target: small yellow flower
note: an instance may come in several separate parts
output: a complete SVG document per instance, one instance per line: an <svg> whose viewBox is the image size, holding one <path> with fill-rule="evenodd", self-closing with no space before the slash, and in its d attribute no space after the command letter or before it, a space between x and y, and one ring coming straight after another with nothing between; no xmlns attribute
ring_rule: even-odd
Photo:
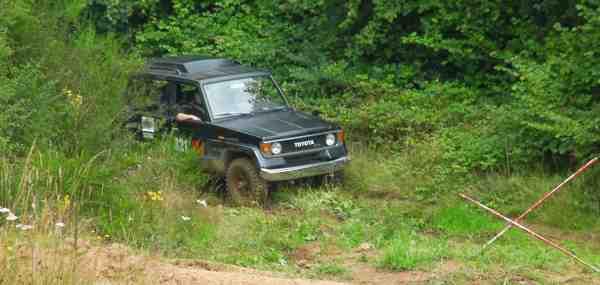
<svg viewBox="0 0 600 285"><path fill-rule="evenodd" d="M162 192L163 191L153 192L155 191L150 191L146 193L146 194L151 201L163 201Z"/></svg>
<svg viewBox="0 0 600 285"><path fill-rule="evenodd" d="M64 96L67 97L70 102L75 108L79 108L81 106L82 102L82 96L79 94L74 94L70 89L64 88L62 92L63 92Z"/></svg>
<svg viewBox="0 0 600 285"><path fill-rule="evenodd" d="M71 204L71 200L69 195L68 194L63 197L63 203L65 210L69 209Z"/></svg>
<svg viewBox="0 0 600 285"><path fill-rule="evenodd" d="M73 97L72 102L73 106L77 108L79 108L82 104L82 99L81 95L77 95Z"/></svg>
<svg viewBox="0 0 600 285"><path fill-rule="evenodd" d="M66 88L63 88L62 93L63 91L63 94L67 97L71 97L73 95L71 90Z"/></svg>

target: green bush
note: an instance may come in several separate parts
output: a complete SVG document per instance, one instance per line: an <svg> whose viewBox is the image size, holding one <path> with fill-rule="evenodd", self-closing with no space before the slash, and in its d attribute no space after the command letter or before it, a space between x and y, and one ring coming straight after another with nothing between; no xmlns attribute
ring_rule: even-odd
<svg viewBox="0 0 600 285"><path fill-rule="evenodd" d="M147 55L185 54L198 53L230 57L252 65L274 69L277 78L300 109L321 111L325 117L340 122L354 134L354 138L369 137L369 142L396 150L406 147L406 142L434 135L448 152L444 163L451 169L462 171L482 170L489 171L505 170L527 165L541 158L568 158L567 163L590 156L599 149L597 109L598 67L596 52L598 40L598 5L588 1L542 1L528 6L516 1L356 1L352 0L247 2L238 0L199 2L190 0L137 2L123 0L119 1L94 1L84 9L100 31L126 33L135 51Z"/></svg>
<svg viewBox="0 0 600 285"><path fill-rule="evenodd" d="M18 69L13 67L13 78L0 78L0 104L7 107L0 114L0 136L6 147L20 153L26 152L35 140L38 144L45 147L60 145L65 135L65 131L74 121L73 111L76 107L76 102L71 100L68 96L59 91L56 82L49 80L41 71L39 66L31 65L26 65Z"/></svg>
<svg viewBox="0 0 600 285"><path fill-rule="evenodd" d="M7 68L0 71L0 104L9 107L0 112L0 146L23 154L35 139L38 146L42 148L50 146L74 153L84 150L92 153L100 151L113 142L114 134L119 131L119 115L124 109L121 96L129 73L138 66L139 61L133 56L125 58L121 50L122 43L119 39L105 35L100 38L90 26L77 20L83 2L73 0L53 4L49 3L35 4L24 1L2 2L10 9L1 11L0 32L0 43L0 60Z"/></svg>

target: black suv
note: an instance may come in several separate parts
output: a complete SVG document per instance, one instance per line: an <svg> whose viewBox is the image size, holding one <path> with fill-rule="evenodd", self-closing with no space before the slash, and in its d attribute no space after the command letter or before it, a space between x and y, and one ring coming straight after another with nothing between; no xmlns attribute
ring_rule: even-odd
<svg viewBox="0 0 600 285"><path fill-rule="evenodd" d="M266 203L271 183L309 177L323 177L337 174L349 160L344 142L344 132L339 126L323 120L317 116L296 111L288 103L281 89L269 72L244 66L232 60L197 56L157 58L146 65L145 70L131 77L126 94L130 114L127 126L139 139L150 140L173 132L178 150L194 149L201 156L201 166L205 171L225 178L228 194L233 204Z"/></svg>

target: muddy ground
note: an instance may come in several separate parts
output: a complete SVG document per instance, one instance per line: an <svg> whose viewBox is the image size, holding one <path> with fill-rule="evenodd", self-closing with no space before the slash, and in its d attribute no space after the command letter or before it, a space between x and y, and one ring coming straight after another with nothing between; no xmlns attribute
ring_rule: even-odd
<svg viewBox="0 0 600 285"><path fill-rule="evenodd" d="M413 271L397 272L381 271L359 260L377 253L367 244L363 244L350 253L335 253L336 258L345 260L344 267L349 268L349 274L342 280L333 281L304 279L295 277L296 274L262 271L235 266L197 260L168 259L154 255L137 252L121 244L93 244L82 239L76 243L68 239L53 248L32 248L26 244L16 249L17 260L24 266L31 266L34 277L36 272L46 272L72 270L77 273L71 277L85 283L106 285L113 284L200 284L215 285L219 284L262 285L304 285L375 284L539 284L522 276L514 276L503 281L491 276L486 276L485 272L473 272L459 262L448 260L443 261L431 271ZM313 259L324 254L316 243L307 245L298 250L295 258L297 263L310 268ZM600 284L600 279L588 274L582 275L575 274L554 276L552 284ZM466 282L444 282L453 274L471 275Z"/></svg>

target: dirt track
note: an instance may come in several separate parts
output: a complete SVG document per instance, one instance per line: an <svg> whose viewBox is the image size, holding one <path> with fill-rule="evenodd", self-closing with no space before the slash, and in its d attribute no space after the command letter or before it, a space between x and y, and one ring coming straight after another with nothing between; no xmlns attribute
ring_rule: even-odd
<svg viewBox="0 0 600 285"><path fill-rule="evenodd" d="M334 285L349 284L340 282L291 278L287 277L281 273L260 271L234 266L214 263L197 260L177 260L167 261L161 258L136 254L128 248L122 245L116 244L101 247L91 246L83 240L79 245L79 273L85 280L94 280L96 284L177 284L238 285L325 285ZM353 284L408 284L423 283L433 277L432 273L416 271L391 273L379 272L369 266L357 264L349 265L353 273L351 277ZM444 265L443 271L452 271L456 269ZM454 263L449 266L455 267Z"/></svg>
<svg viewBox="0 0 600 285"><path fill-rule="evenodd" d="M166 261L161 258L136 254L123 245L113 244L109 246L99 247L89 246L86 242L82 242L80 251L79 268L80 273L86 280L95 280L97 284L188 284L267 285L333 285L350 284L339 282L290 278L280 273L260 271L235 266L213 263L197 260L178 260ZM436 275L431 272L412 271L406 272L379 272L370 266L357 264L349 265L353 272L351 278L353 284L406 284L425 283ZM457 270L456 264L448 263L440 269L444 272Z"/></svg>
<svg viewBox="0 0 600 285"><path fill-rule="evenodd" d="M43 276L50 276L48 281L67 280L73 278L71 284L93 284L102 285L125 284L201 284L214 285L218 284L245 285L339 285L348 283L332 281L301 279L285 273L261 271L236 266L189 259L168 259L150 254L140 253L120 244L93 244L84 240L79 240L76 247L72 239L68 238L51 246L39 246L40 242L32 247L30 243L26 242L16 245L14 254L15 260L24 271L17 278L18 283L28 283ZM416 271L400 272L382 272L367 264L359 262L351 262L358 257L356 252L344 257L344 266L350 269L349 275L343 278L354 284L423 284L440 273ZM306 252L302 257L306 267L310 267L311 253ZM451 269L444 265L443 271ZM361 254L365 253L362 249Z"/></svg>
<svg viewBox="0 0 600 285"><path fill-rule="evenodd" d="M318 281L302 279L288 279L270 272L264 272L223 265L214 264L200 261L180 261L166 262L156 257L143 256L132 254L126 247L116 244L106 247L90 247L83 243L79 264L79 269L84 279L95 280L95 284L204 284L211 285L232 284L257 285L261 284L268 285L293 285L338 285L342 283L327 281Z"/></svg>
<svg viewBox="0 0 600 285"><path fill-rule="evenodd" d="M40 247L36 246L32 249L30 245L22 244L17 247L16 256L22 267L35 267L31 275L26 273L17 280L27 281L31 278L39 278L49 272L76 272L72 284L93 284L102 285L125 284L171 284L244 285L339 285L348 283L294 278L281 273L260 271L240 267L197 260L171 260L152 255L141 254L119 244L92 245L88 242L80 240L75 248L73 241L68 239L55 247ZM427 284L433 281L443 280L450 274L461 271L470 276L469 280L463 280L467 284L497 284L498 278L481 271L463 271L463 265L449 260L442 263L430 271L385 272L363 263L350 262L357 257L352 255L344 256L344 266L350 269L350 273L345 278L354 284ZM543 272L558 284L600 284L597 279L587 274L556 275L549 272ZM522 276L516 275L509 277L520 284L537 284ZM65 275L57 274L58 279L71 278L69 274Z"/></svg>

